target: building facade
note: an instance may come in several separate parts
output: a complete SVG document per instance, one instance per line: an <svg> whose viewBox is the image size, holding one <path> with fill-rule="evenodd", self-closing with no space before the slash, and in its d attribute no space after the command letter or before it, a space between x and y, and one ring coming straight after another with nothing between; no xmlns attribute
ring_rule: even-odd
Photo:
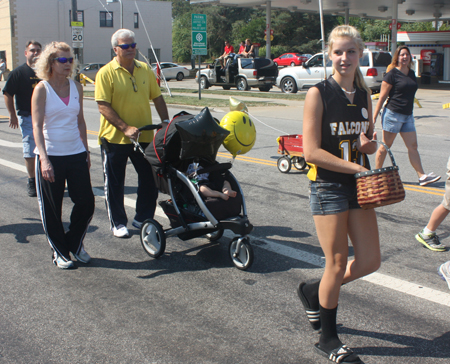
<svg viewBox="0 0 450 364"><path fill-rule="evenodd" d="M114 32L122 27L135 31L138 51L136 57L144 62L147 57L150 62L154 62L155 56L150 44L152 44L159 61L172 62L172 3L167 1L123 0L116 2L112 0L41 0L37 1L23 0L0 0L0 58L6 59L7 69L12 70L26 61L24 54L25 44L32 39L38 41L44 46L53 41L63 41L73 46L72 38L74 34L72 27L72 5L76 2L77 10L77 25L82 27L82 44L78 50L80 63L108 63L114 55L111 44L111 37Z"/></svg>
<svg viewBox="0 0 450 364"><path fill-rule="evenodd" d="M418 61L417 73L427 72L438 80L446 81L450 81L450 31L436 31L414 32L404 32L402 31L398 33L398 41L403 42L408 46L412 54Z"/></svg>

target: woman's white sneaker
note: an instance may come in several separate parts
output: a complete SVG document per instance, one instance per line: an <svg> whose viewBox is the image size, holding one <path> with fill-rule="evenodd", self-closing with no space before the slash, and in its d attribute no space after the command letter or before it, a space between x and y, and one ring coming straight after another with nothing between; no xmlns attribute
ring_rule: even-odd
<svg viewBox="0 0 450 364"><path fill-rule="evenodd" d="M419 180L419 184L422 186L424 186L437 181L441 178L441 176L437 176L432 172L430 173L422 176Z"/></svg>

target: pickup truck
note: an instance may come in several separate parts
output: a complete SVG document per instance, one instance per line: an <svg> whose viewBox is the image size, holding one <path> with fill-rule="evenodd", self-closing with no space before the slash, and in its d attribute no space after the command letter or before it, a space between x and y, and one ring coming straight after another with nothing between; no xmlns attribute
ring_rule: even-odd
<svg viewBox="0 0 450 364"><path fill-rule="evenodd" d="M202 70L196 74L196 83L200 82L201 89L207 89L211 86L222 86L224 90L228 90L232 87L236 87L238 90L245 91L249 90L253 87L265 92L269 91L275 83L278 72L278 68L272 60L264 58L243 58L239 56L231 55L225 61L225 66L222 70L219 58L217 59L205 69Z"/></svg>

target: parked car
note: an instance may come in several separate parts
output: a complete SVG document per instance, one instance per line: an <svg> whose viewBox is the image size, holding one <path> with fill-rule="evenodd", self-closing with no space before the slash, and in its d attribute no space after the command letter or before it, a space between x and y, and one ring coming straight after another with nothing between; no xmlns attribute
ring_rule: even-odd
<svg viewBox="0 0 450 364"><path fill-rule="evenodd" d="M278 57L273 60L276 65L281 66L298 66L307 61L309 59L306 57L298 53L285 53Z"/></svg>
<svg viewBox="0 0 450 364"><path fill-rule="evenodd" d="M182 81L184 78L189 76L189 70L185 67L179 66L178 64L167 62L160 62L161 70L166 80L176 79L178 81ZM157 65L156 63L152 63L152 68L156 75L156 69Z"/></svg>
<svg viewBox="0 0 450 364"><path fill-rule="evenodd" d="M236 87L238 90L245 91L253 87L266 92L270 90L275 83L276 78L278 74L278 68L272 60L264 58L245 58L230 56L227 60L225 68L221 69L221 64L219 59L217 59L205 69L202 69L200 75L197 71L196 78L196 83L200 82L201 88L206 89L213 85L222 86L224 90L228 90L232 87Z"/></svg>
<svg viewBox="0 0 450 364"><path fill-rule="evenodd" d="M295 93L299 90L310 88L324 79L323 54L319 53L312 57L301 66L297 67L292 67L280 70L276 83L276 86L280 88L285 93ZM387 68L391 61L392 55L388 52L380 51L364 50L363 55L360 59L360 68L367 86L375 93L380 90L382 80ZM330 60L328 60L326 66L327 78L331 75L332 69L332 65Z"/></svg>
<svg viewBox="0 0 450 364"><path fill-rule="evenodd" d="M81 73L88 77L94 81L97 73L101 67L102 67L106 64L104 63L90 63L82 65L82 66L79 72L80 73Z"/></svg>

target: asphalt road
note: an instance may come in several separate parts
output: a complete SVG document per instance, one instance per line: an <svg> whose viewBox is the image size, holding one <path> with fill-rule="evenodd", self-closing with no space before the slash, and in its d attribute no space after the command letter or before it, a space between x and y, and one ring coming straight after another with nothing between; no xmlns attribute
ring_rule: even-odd
<svg viewBox="0 0 450 364"><path fill-rule="evenodd" d="M63 271L51 264L51 252L42 230L37 201L26 196L26 175L22 157L20 132L9 128L7 118L0 119L0 207L0 363L244 363L291 364L327 363L312 350L319 336L311 330L294 291L300 280L313 280L321 277L323 260L308 203L308 183L305 173L294 170L284 175L277 170L277 135L301 133L303 102L275 108L256 108L250 111L257 128L257 143L249 153L235 161L232 170L244 190L250 220L255 226L251 239L255 254L255 262L249 271L240 271L231 264L227 252L229 233L216 244L200 238L184 242L176 238L168 239L166 253L157 260L150 258L141 247L137 229L131 228L132 237L125 240L114 238L109 229L102 192L103 181L99 148L95 145L99 116L94 100L85 100L85 111L92 154L91 180L96 196L96 211L85 240L86 249L93 258L91 263L72 271ZM448 363L450 355L450 290L436 273L437 266L450 259L450 252L438 253L429 251L415 241L414 236L426 223L432 211L441 201L444 189L444 178L432 186L420 187L401 139L394 143L393 152L406 188L406 201L377 210L382 250L382 266L377 273L343 287L338 314L339 331L342 341L355 350L366 363ZM420 152L426 171L445 175L450 143L449 110L443 110L441 105L450 101L450 92L443 90L419 90L418 97L423 107L415 109ZM137 177L130 166L126 182L127 212L132 219ZM450 220L443 222L439 230L442 241L449 245ZM63 209L64 220L68 222L70 201L67 197ZM223 162L229 159L227 152L221 148L218 159ZM159 210L155 218L167 227L167 220ZM228 110L214 109L214 115L220 119ZM7 116L3 98L0 102L0 115ZM174 88L193 80L168 83ZM171 117L182 108L170 108Z"/></svg>

